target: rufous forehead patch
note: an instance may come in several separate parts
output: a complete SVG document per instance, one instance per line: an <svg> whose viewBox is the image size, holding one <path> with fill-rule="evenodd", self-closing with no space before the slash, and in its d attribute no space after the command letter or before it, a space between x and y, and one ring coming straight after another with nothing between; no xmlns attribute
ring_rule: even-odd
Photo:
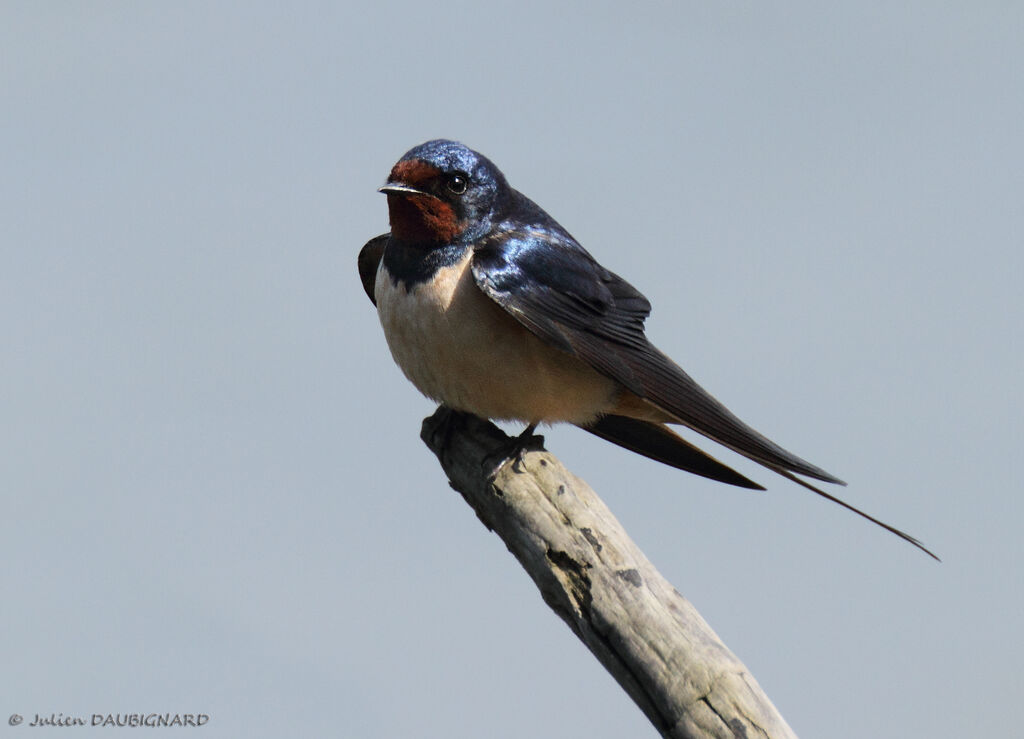
<svg viewBox="0 0 1024 739"><path fill-rule="evenodd" d="M441 174L441 170L435 166L419 159L412 159L398 162L391 171L389 180L393 182L400 182L414 187L423 185Z"/></svg>

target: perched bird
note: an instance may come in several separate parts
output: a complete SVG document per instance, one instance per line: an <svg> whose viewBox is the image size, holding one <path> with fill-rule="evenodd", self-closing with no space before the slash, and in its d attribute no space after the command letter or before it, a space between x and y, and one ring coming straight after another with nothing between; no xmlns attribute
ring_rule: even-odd
<svg viewBox="0 0 1024 739"><path fill-rule="evenodd" d="M764 489L677 435L667 424L686 426L869 520L936 557L914 538L846 503L797 476L843 485L840 479L790 453L741 421L647 339L643 325L652 305L636 288L598 263L563 227L527 197L510 187L501 171L488 158L452 140L432 140L410 150L396 163L380 191L387 196L391 232L370 240L359 253L359 270L365 290L375 305L393 358L411 382L426 396L451 408L491 419L525 421L528 437L539 423L567 422L642 455L686 471L741 487Z"/></svg>

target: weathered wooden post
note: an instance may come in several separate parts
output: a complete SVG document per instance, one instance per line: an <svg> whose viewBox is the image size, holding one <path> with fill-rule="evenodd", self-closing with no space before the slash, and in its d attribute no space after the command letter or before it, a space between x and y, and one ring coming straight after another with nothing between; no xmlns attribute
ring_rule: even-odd
<svg viewBox="0 0 1024 739"><path fill-rule="evenodd" d="M502 465L492 477L490 472L511 439L489 422L442 407L423 423L422 438L438 457L452 485L472 507L482 522L502 539L536 583L544 599L618 681L664 737L695 739L755 737L796 737L743 664L726 647L690 603L661 576L590 487L567 471L553 455L539 449Z"/></svg>

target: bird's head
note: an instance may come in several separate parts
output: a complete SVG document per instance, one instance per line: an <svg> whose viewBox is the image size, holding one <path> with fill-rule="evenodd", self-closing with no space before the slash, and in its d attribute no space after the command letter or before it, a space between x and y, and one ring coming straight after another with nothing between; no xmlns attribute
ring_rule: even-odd
<svg viewBox="0 0 1024 739"><path fill-rule="evenodd" d="M386 183L379 190L387 195L392 234L405 242L437 244L467 243L482 236L490 229L504 202L508 199L509 187L503 175L492 162L482 155L457 142L446 140L431 140L410 150L394 166Z"/></svg>

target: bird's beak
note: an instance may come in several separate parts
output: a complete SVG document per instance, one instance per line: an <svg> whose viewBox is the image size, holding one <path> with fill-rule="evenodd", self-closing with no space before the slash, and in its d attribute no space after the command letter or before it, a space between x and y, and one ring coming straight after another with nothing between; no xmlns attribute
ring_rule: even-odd
<svg viewBox="0 0 1024 739"><path fill-rule="evenodd" d="M380 192L386 194L411 195L431 195L429 193L400 182L388 182L377 190Z"/></svg>

